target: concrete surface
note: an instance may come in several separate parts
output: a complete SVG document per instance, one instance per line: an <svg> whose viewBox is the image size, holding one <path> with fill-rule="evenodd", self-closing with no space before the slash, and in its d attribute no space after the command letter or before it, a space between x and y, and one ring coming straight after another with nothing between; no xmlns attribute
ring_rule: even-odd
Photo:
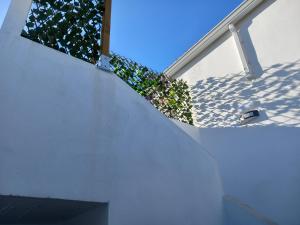
<svg viewBox="0 0 300 225"><path fill-rule="evenodd" d="M300 205L300 188L298 138L300 134L298 129L285 127L200 129L168 119L115 75L98 70L92 65L26 39L20 36L30 6L31 0L13 0L7 17L0 32L0 125L0 224L52 224L73 225L77 224L106 225L183 225L259 225L266 224L299 225ZM275 65L272 69L290 70L291 78L284 77L287 85L294 83L297 72L293 65L282 68ZM286 99L287 111L293 106L296 96L295 92L290 99ZM268 83L271 89L275 84ZM275 82L276 76L271 78Z"/></svg>
<svg viewBox="0 0 300 225"><path fill-rule="evenodd" d="M26 39L20 36L30 5L30 0L13 0L0 33L0 100L1 104L0 119L0 194L4 196L14 196L108 203L108 225L115 225L183 225L198 225L200 220L205 225L218 225L222 224L223 210L222 199L223 193L217 165L213 158L193 140L115 75L98 70L92 65ZM88 222L84 216L81 223Z"/></svg>
<svg viewBox="0 0 300 225"><path fill-rule="evenodd" d="M219 166L225 195L232 196L245 204L250 206L258 212L278 224L291 225L300 225L300 159L299 144L300 128L276 127L226 128L198 128L188 125L176 121L176 124L184 130L208 151L217 161ZM237 220L239 216L249 216L249 213L238 214L244 212L240 207L231 207L232 203L226 206L233 210L232 214L236 214L233 218Z"/></svg>
<svg viewBox="0 0 300 225"><path fill-rule="evenodd" d="M270 125L277 126L300 127L300 110L299 105L300 87L300 44L299 40L300 34L300 15L298 10L300 6L300 0L266 0L241 20L234 23L236 27L251 68L257 79L247 82L239 54L233 39L229 32L224 33L222 37L206 48L193 60L186 64L184 68L175 75L189 83L193 99L195 124L200 127L233 127L240 126L239 117L246 107L259 109L263 115L259 120L255 121L249 126L263 126Z"/></svg>

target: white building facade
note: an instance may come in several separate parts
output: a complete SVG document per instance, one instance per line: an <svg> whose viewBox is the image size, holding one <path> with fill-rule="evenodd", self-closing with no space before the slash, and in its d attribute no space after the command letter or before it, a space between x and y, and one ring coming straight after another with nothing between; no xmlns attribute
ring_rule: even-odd
<svg viewBox="0 0 300 225"><path fill-rule="evenodd" d="M115 75L98 69L92 65L19 36L31 5L31 0L12 0L6 19L0 31L0 219L0 225L17 224L37 225L41 224L72 225L183 225L300 225L300 160L299 145L300 129L293 127L211 128L199 128L169 120ZM290 103L297 95L297 63L282 64L278 62L260 74L259 67L254 67L249 52L242 43L244 36L228 33L229 24L233 32L243 23L228 22L219 31L217 40L206 46L209 50L203 50L199 57L177 72L177 76L187 80L193 86L195 99L199 98L199 110L205 99L197 87L201 85L207 88L207 105L216 103L223 107L226 96L232 96L233 107L248 90L255 100L269 88L271 93L287 89L276 87L283 82L288 87L294 86L292 94L284 93L281 101L287 103L290 115L297 106ZM259 15L289 6L290 15L295 15L299 4L295 1L279 0L275 2L247 1L231 16L251 15L247 11L262 9ZM271 108L266 103L271 94L261 97L260 107L266 107L267 119L260 123L270 122ZM233 126L235 120L227 114L240 108L231 107L221 112L230 119L218 121ZM286 63L296 57L297 50L286 53ZM246 80L253 72L260 78L250 81ZM237 89L228 94L227 82ZM210 91L208 84L212 88L224 89L223 93ZM288 45L296 44L296 38L292 37ZM210 74L223 74L224 70L227 76L210 76ZM212 119L203 125L214 126ZM272 55L275 63L277 54ZM197 76L201 73L207 77ZM283 2L290 2L288 6Z"/></svg>
<svg viewBox="0 0 300 225"><path fill-rule="evenodd" d="M258 125L267 125L300 127L300 43L299 39L300 35L300 1L296 0L246 0L235 10L202 39L165 71L167 75L187 81L190 86L193 99L195 124L200 127L230 127L241 126L240 116L250 110L259 110L260 116L248 123L249 126Z"/></svg>
<svg viewBox="0 0 300 225"><path fill-rule="evenodd" d="M208 225L221 225L223 221L223 191L216 161L196 142L157 110L147 101L115 75L98 69L93 65L27 39L20 35L31 7L31 0L12 0L5 20L0 32L0 125L0 225L17 224L106 225L180 225L184 224L197 225L201 222Z"/></svg>
<svg viewBox="0 0 300 225"><path fill-rule="evenodd" d="M201 40L197 43L165 71L166 75L185 80L190 85L193 102L193 114L196 127L180 124L178 125L209 151L218 162L224 191L226 195L225 199L238 203L235 198L243 202L240 206L248 209L261 219L259 224L279 224L300 225L300 168L299 164L300 110L300 60L300 0L246 0ZM227 224L257 224L239 210L226 203L223 208L235 214ZM251 110L258 110L260 116L246 123L241 123L240 116ZM256 212L264 214L259 216Z"/></svg>

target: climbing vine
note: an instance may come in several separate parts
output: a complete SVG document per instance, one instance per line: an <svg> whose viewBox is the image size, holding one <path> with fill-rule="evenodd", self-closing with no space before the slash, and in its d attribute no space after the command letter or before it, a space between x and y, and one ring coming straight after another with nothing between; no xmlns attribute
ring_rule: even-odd
<svg viewBox="0 0 300 225"><path fill-rule="evenodd" d="M33 0L32 6L27 19L26 24L22 32L22 36L57 50L93 64L99 59L101 42L100 38L101 34L101 28L104 5L102 0ZM181 80L173 80L163 74L154 71L138 63L117 54L111 53L111 63L114 73L118 76L141 95L151 102L154 106L168 117L176 119L186 123L193 124L191 109L191 100L187 84Z"/></svg>
<svg viewBox="0 0 300 225"><path fill-rule="evenodd" d="M163 74L160 74L136 62L116 54L112 54L111 64L112 64L115 74L117 75L131 86L131 87L148 100L159 110L167 116L167 117L179 120L186 123L193 124L191 109L192 108L188 85L184 81L180 80L175 80L171 79Z"/></svg>
<svg viewBox="0 0 300 225"><path fill-rule="evenodd" d="M29 13L25 28L23 30L21 35L34 41L81 59L94 64L99 59L100 53L99 51L101 42L100 41L102 18L104 6L102 1L98 0L33 0L32 6Z"/></svg>

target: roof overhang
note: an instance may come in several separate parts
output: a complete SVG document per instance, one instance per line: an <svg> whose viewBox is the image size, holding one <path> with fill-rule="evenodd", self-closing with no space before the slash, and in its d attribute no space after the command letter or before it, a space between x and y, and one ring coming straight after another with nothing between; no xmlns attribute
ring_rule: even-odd
<svg viewBox="0 0 300 225"><path fill-rule="evenodd" d="M194 45L186 52L180 57L170 66L163 72L168 76L176 78L175 75L179 71L186 65L220 37L229 30L229 24L235 24L242 19L260 4L267 0L246 0L242 3L232 12L224 19L217 25L207 34Z"/></svg>

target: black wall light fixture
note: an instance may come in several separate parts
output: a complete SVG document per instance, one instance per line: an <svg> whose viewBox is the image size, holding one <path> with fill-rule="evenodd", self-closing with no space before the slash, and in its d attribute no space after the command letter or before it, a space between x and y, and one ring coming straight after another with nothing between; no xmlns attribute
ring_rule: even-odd
<svg viewBox="0 0 300 225"><path fill-rule="evenodd" d="M255 119L256 117L257 119L260 115L259 111L257 110L252 110L245 112L241 115L240 120L242 124L245 124Z"/></svg>

